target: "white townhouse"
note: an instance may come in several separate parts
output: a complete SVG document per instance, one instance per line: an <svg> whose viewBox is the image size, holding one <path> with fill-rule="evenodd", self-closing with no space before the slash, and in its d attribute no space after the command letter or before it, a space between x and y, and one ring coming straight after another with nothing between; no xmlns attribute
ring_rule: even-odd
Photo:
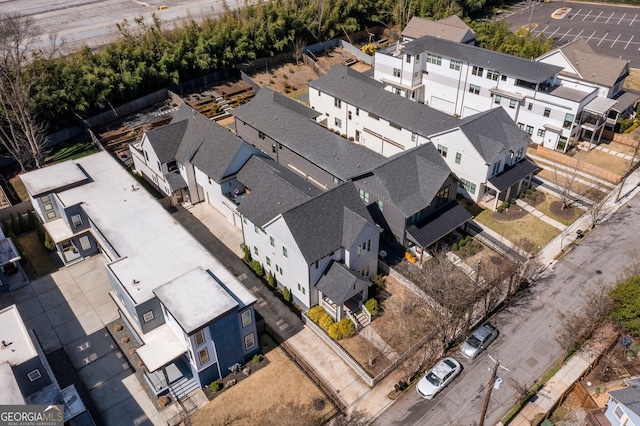
<svg viewBox="0 0 640 426"><path fill-rule="evenodd" d="M466 117L493 108L502 107L518 125L530 135L533 141L551 149L567 151L569 139L581 137L599 138L604 125L604 120L615 102L601 95L596 85L587 81L563 81L558 74L564 69L557 65L522 58L434 37L426 36L403 44L398 44L376 52L374 78L384 83L387 90L455 116Z"/></svg>
<svg viewBox="0 0 640 426"><path fill-rule="evenodd" d="M254 306L256 299L231 273L164 210L108 152L102 152L59 164L20 175L38 215L56 240L72 237L81 257L101 253L106 259L106 274L112 287L110 294L126 324L142 346L136 350L148 372L144 376L151 390L157 395L169 392L177 398L230 373L229 368L238 363L243 364L259 350ZM58 252L66 248L58 244Z"/></svg>

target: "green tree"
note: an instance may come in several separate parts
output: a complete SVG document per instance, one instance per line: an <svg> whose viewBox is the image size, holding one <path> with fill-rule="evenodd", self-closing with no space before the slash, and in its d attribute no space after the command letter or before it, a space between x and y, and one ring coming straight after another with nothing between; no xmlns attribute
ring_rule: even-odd
<svg viewBox="0 0 640 426"><path fill-rule="evenodd" d="M633 276L623 281L619 282L610 293L610 296L614 302L613 317L625 332L636 336L640 336L640 276Z"/></svg>

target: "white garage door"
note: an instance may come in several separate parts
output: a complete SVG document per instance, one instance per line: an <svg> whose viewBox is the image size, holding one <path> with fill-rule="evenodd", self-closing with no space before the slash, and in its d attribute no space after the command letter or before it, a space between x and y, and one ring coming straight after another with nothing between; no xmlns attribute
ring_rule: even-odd
<svg viewBox="0 0 640 426"><path fill-rule="evenodd" d="M431 97L431 100L429 106L433 108L444 112L452 115L454 114L455 106L454 102L451 102L444 99L435 97Z"/></svg>

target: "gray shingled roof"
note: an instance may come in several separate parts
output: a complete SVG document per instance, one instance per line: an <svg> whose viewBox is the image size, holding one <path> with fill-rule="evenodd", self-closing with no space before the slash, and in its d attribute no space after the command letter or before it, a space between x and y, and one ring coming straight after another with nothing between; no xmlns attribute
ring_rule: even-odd
<svg viewBox="0 0 640 426"><path fill-rule="evenodd" d="M575 89L564 86L557 86L549 93L554 96L576 102L580 102L589 95L589 93Z"/></svg>
<svg viewBox="0 0 640 426"><path fill-rule="evenodd" d="M361 282L368 283L346 267L343 263L332 261L321 277L315 287L337 304L341 305L352 296L354 284Z"/></svg>
<svg viewBox="0 0 640 426"><path fill-rule="evenodd" d="M164 176L170 187L172 191L176 191L183 188L188 187L186 182L180 173L176 171L177 172L170 172L165 174Z"/></svg>
<svg viewBox="0 0 640 426"><path fill-rule="evenodd" d="M503 151L515 151L531 142L529 135L524 131L518 128L506 111L503 108L500 107L467 117L459 127L482 157L488 164L492 164L499 153Z"/></svg>
<svg viewBox="0 0 640 426"><path fill-rule="evenodd" d="M175 153L175 157L181 164L189 161L218 183L229 174L228 169L239 150L249 147L244 141L210 120L184 103L179 108L168 126L185 126L181 141Z"/></svg>
<svg viewBox="0 0 640 426"><path fill-rule="evenodd" d="M425 36L404 44L404 52L415 55L427 52L462 61L478 66L498 71L502 74L532 82L543 82L559 73L563 69L561 67L514 56L470 45L458 43L430 36Z"/></svg>
<svg viewBox="0 0 640 426"><path fill-rule="evenodd" d="M322 191L295 173L271 159L253 156L240 170L236 176L237 180L245 185L252 192L245 194L237 210L253 223L261 227L280 214L307 201L313 197L319 195Z"/></svg>
<svg viewBox="0 0 640 426"><path fill-rule="evenodd" d="M612 109L617 112L621 113L625 111L632 106L636 104L640 98L640 96L634 93L630 92L623 92L615 98L616 102Z"/></svg>
<svg viewBox="0 0 640 426"><path fill-rule="evenodd" d="M384 190L384 194L379 194L384 202L392 202L408 218L430 205L435 196L451 173L446 163L431 142L398 154L390 158L387 163L373 170L369 174L358 177L357 179L377 179Z"/></svg>
<svg viewBox="0 0 640 426"><path fill-rule="evenodd" d="M626 380L627 387L615 390L609 391L609 395L629 409L636 415L640 415L640 378Z"/></svg>
<svg viewBox="0 0 640 426"><path fill-rule="evenodd" d="M622 59L596 53L587 43L584 39L578 38L558 49L579 73L579 77L583 80L603 85L609 87L613 87L621 76L628 76L628 62ZM574 73L566 73L571 75Z"/></svg>
<svg viewBox="0 0 640 426"><path fill-rule="evenodd" d="M247 123L334 176L344 180L380 164L384 161L385 157L372 151L365 147L352 143L310 119L320 114L319 113L268 88L262 88L250 102L233 110L232 114L240 120Z"/></svg>
<svg viewBox="0 0 640 426"><path fill-rule="evenodd" d="M475 34L471 28L455 15L441 20L435 21L415 16L412 17L402 32L402 36L416 39L426 35L444 38L459 43L465 41L468 37L473 38Z"/></svg>
<svg viewBox="0 0 640 426"><path fill-rule="evenodd" d="M342 65L334 65L327 74L309 83L309 87L338 98L351 105L358 107L364 111L370 112L411 131L426 137L432 134L457 126L459 120L449 115L419 103L395 94L384 89L384 84Z"/></svg>
<svg viewBox="0 0 640 426"><path fill-rule="evenodd" d="M166 163L174 159L179 146L182 140L187 127L186 121L180 122L173 122L167 125L154 129L149 130L145 133L149 142L161 163Z"/></svg>
<svg viewBox="0 0 640 426"><path fill-rule="evenodd" d="M345 236L347 240L358 234L367 223L374 226L374 222L364 204L360 198L357 190L352 182L347 182L312 199L282 214L283 218L306 261L310 264L345 245ZM355 216L359 216L364 220L358 220Z"/></svg>

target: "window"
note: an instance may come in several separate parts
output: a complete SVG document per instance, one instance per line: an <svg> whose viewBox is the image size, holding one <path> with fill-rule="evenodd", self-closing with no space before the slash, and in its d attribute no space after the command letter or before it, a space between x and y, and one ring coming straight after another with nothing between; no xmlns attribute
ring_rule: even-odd
<svg viewBox="0 0 640 426"><path fill-rule="evenodd" d="M144 153L145 158L148 162L149 158L148 153L146 151L143 151Z"/></svg>
<svg viewBox="0 0 640 426"><path fill-rule="evenodd" d="M565 116L565 119L563 124L563 128L570 128L572 124L574 119L574 115L572 114L567 113Z"/></svg>
<svg viewBox="0 0 640 426"><path fill-rule="evenodd" d="M531 104L530 102L528 105L528 110L531 111L533 106L532 102Z"/></svg>
<svg viewBox="0 0 640 426"><path fill-rule="evenodd" d="M251 310L245 310L245 311L241 313L242 328L243 327L245 327L251 324L252 323L252 319Z"/></svg>
<svg viewBox="0 0 640 426"><path fill-rule="evenodd" d="M500 171L501 161L499 161L493 165L492 174L492 176L497 174Z"/></svg>
<svg viewBox="0 0 640 426"><path fill-rule="evenodd" d="M254 333L250 333L249 335L245 336L245 340L244 338L245 344L245 350L248 350L255 346L255 338Z"/></svg>
<svg viewBox="0 0 640 426"><path fill-rule="evenodd" d="M500 104L501 102L501 96L499 95L495 95L494 98L494 103L496 104Z"/></svg>
<svg viewBox="0 0 640 426"><path fill-rule="evenodd" d="M259 234L259 229L257 225L254 225L254 230L256 234Z"/></svg>
<svg viewBox="0 0 640 426"><path fill-rule="evenodd" d="M355 141L358 142L360 141L360 132L361 131L357 130L355 132Z"/></svg>
<svg viewBox="0 0 640 426"><path fill-rule="evenodd" d="M517 123L518 128L523 129L524 129L524 124L520 122Z"/></svg>
<svg viewBox="0 0 640 426"><path fill-rule="evenodd" d="M83 251L84 249L85 251L91 249L91 243L89 237L85 235L79 238L79 242Z"/></svg>
<svg viewBox="0 0 640 426"><path fill-rule="evenodd" d="M394 68L393 71L393 76L396 77L401 77L401 70L397 68Z"/></svg>
<svg viewBox="0 0 640 426"><path fill-rule="evenodd" d="M53 210L53 204L51 203L46 203L48 204L44 204L44 206L43 206L45 211L49 211Z"/></svg>
<svg viewBox="0 0 640 426"><path fill-rule="evenodd" d="M267 266L271 266L271 261L269 257L266 257L266 262Z"/></svg>
<svg viewBox="0 0 640 426"><path fill-rule="evenodd" d="M460 70L461 64L461 62L459 61L454 60L450 60L450 69L459 70Z"/></svg>
<svg viewBox="0 0 640 426"><path fill-rule="evenodd" d="M469 92L477 95L478 94L480 93L480 86L475 85L471 84L469 86Z"/></svg>
<svg viewBox="0 0 640 426"><path fill-rule="evenodd" d="M149 311L143 314L143 319L145 323L147 323L154 319L154 315L153 311Z"/></svg>
<svg viewBox="0 0 640 426"><path fill-rule="evenodd" d="M207 348L204 348L198 351L198 356L200 363L200 364L204 364L208 362L209 361L209 357Z"/></svg>
<svg viewBox="0 0 640 426"><path fill-rule="evenodd" d="M616 417L616 418L620 419L624 416L624 412L620 405L618 404L616 404L616 406L613 411L613 412Z"/></svg>
<svg viewBox="0 0 640 426"><path fill-rule="evenodd" d="M335 126L339 128L341 128L342 124L342 120L336 117L334 120Z"/></svg>
<svg viewBox="0 0 640 426"><path fill-rule="evenodd" d="M283 246L282 249L282 255L286 258L288 258L288 252L287 248Z"/></svg>
<svg viewBox="0 0 640 426"><path fill-rule="evenodd" d="M472 69L472 74L478 76L482 76L483 74L484 69L481 67L473 66Z"/></svg>
<svg viewBox="0 0 640 426"><path fill-rule="evenodd" d="M50 211L48 212L47 213L47 218L49 219L53 219L57 217L55 216L57 216L55 211Z"/></svg>
<svg viewBox="0 0 640 426"><path fill-rule="evenodd" d="M334 106L338 108L341 108L341 100L337 98L334 98Z"/></svg>
<svg viewBox="0 0 640 426"><path fill-rule="evenodd" d="M441 65L442 61L442 57L437 55L431 54L427 54L427 63L431 63L437 65Z"/></svg>
<svg viewBox="0 0 640 426"><path fill-rule="evenodd" d="M203 329L199 330L194 334L194 338L196 346L201 346L205 341L204 331L202 330Z"/></svg>
<svg viewBox="0 0 640 426"><path fill-rule="evenodd" d="M371 250L371 239L369 239L358 245L357 250L357 256L359 256L367 252L370 252Z"/></svg>
<svg viewBox="0 0 640 426"><path fill-rule="evenodd" d="M274 237L270 236L269 239L270 237L270 245L273 247L275 247L275 241Z"/></svg>
<svg viewBox="0 0 640 426"><path fill-rule="evenodd" d="M212 180L211 177L208 177L208 184L211 185L212 184Z"/></svg>
<svg viewBox="0 0 640 426"><path fill-rule="evenodd" d="M543 115L544 117L548 117L550 116L550 112L551 112L550 108L545 108L544 111Z"/></svg>
<svg viewBox="0 0 640 426"><path fill-rule="evenodd" d="M368 265L366 265L359 271L361 276L363 276L365 277L369 275L370 270L370 266Z"/></svg>
<svg viewBox="0 0 640 426"><path fill-rule="evenodd" d="M460 179L463 187L467 192L471 194L475 194L476 190L476 184L475 184L464 179Z"/></svg>
<svg viewBox="0 0 640 426"><path fill-rule="evenodd" d="M501 81L507 81L507 77L506 75L502 75L501 77Z"/></svg>
<svg viewBox="0 0 640 426"><path fill-rule="evenodd" d="M495 81L497 81L499 76L499 72L494 70L487 70L487 74L486 78Z"/></svg>
<svg viewBox="0 0 640 426"><path fill-rule="evenodd" d="M365 204L369 204L369 193L363 189L359 189L359 193L360 197Z"/></svg>
<svg viewBox="0 0 640 426"><path fill-rule="evenodd" d="M416 142L417 138L417 134L416 133L412 133L411 137L411 141L414 142Z"/></svg>
<svg viewBox="0 0 640 426"><path fill-rule="evenodd" d="M306 293L305 287L302 287L301 290L302 294L305 295Z"/></svg>
<svg viewBox="0 0 640 426"><path fill-rule="evenodd" d="M511 99L509 104L509 108L514 109L516 105L516 100Z"/></svg>
<svg viewBox="0 0 640 426"><path fill-rule="evenodd" d="M395 88L394 92L396 95L400 95L401 93L401 89L397 88Z"/></svg>
<svg viewBox="0 0 640 426"><path fill-rule="evenodd" d="M39 369L35 369L28 373L27 375L30 381L33 382L38 379L42 377L41 373L40 373Z"/></svg>
<svg viewBox="0 0 640 426"><path fill-rule="evenodd" d="M437 207L445 203L449 200L450 191L449 187L446 187L438 192L436 195L436 207Z"/></svg>
<svg viewBox="0 0 640 426"><path fill-rule="evenodd" d="M526 131L529 135L530 137L533 133L533 128L534 130L533 126L527 125L526 127Z"/></svg>
<svg viewBox="0 0 640 426"><path fill-rule="evenodd" d="M515 159L517 161L523 157L523 150L525 149L521 148L517 151Z"/></svg>
<svg viewBox="0 0 640 426"><path fill-rule="evenodd" d="M537 136L544 137L546 132L546 130L541 128L537 130Z"/></svg>
<svg viewBox="0 0 640 426"><path fill-rule="evenodd" d="M162 171L161 164L158 160L157 162L157 166L159 171Z"/></svg>
<svg viewBox="0 0 640 426"><path fill-rule="evenodd" d="M446 158L448 149L445 146L438 144L437 147L438 152L444 157Z"/></svg>
<svg viewBox="0 0 640 426"><path fill-rule="evenodd" d="M254 246L254 254L255 256L259 256L259 250L257 246Z"/></svg>
<svg viewBox="0 0 640 426"><path fill-rule="evenodd" d="M348 119L351 120L352 118L352 111L348 111Z"/></svg>
<svg viewBox="0 0 640 426"><path fill-rule="evenodd" d="M379 200L376 201L377 204L381 212L382 210L383 212L383 201L379 199Z"/></svg>
<svg viewBox="0 0 640 426"><path fill-rule="evenodd" d="M456 164L460 164L461 162L461 156L462 154L458 152L456 153L455 162Z"/></svg>
<svg viewBox="0 0 640 426"><path fill-rule="evenodd" d="M72 223L75 229L76 228L81 227L83 224L83 222L80 214L76 214L78 215L73 215L71 218Z"/></svg>
<svg viewBox="0 0 640 426"><path fill-rule="evenodd" d="M265 134L263 132L259 131L258 134L259 132L258 136L260 140L261 139L264 140L265 138Z"/></svg>
<svg viewBox="0 0 640 426"><path fill-rule="evenodd" d="M359 116L359 108L356 108L356 116Z"/></svg>
<svg viewBox="0 0 640 426"><path fill-rule="evenodd" d="M283 275L283 269L276 264L275 266L276 272L280 273L280 275Z"/></svg>
<svg viewBox="0 0 640 426"><path fill-rule="evenodd" d="M406 56L406 61L407 63L411 63L411 56L412 55L408 54Z"/></svg>
<svg viewBox="0 0 640 426"><path fill-rule="evenodd" d="M272 153L276 153L277 150L276 145L274 142L272 145Z"/></svg>
<svg viewBox="0 0 640 426"><path fill-rule="evenodd" d="M243 223L246 225L248 223L247 218L243 216Z"/></svg>

